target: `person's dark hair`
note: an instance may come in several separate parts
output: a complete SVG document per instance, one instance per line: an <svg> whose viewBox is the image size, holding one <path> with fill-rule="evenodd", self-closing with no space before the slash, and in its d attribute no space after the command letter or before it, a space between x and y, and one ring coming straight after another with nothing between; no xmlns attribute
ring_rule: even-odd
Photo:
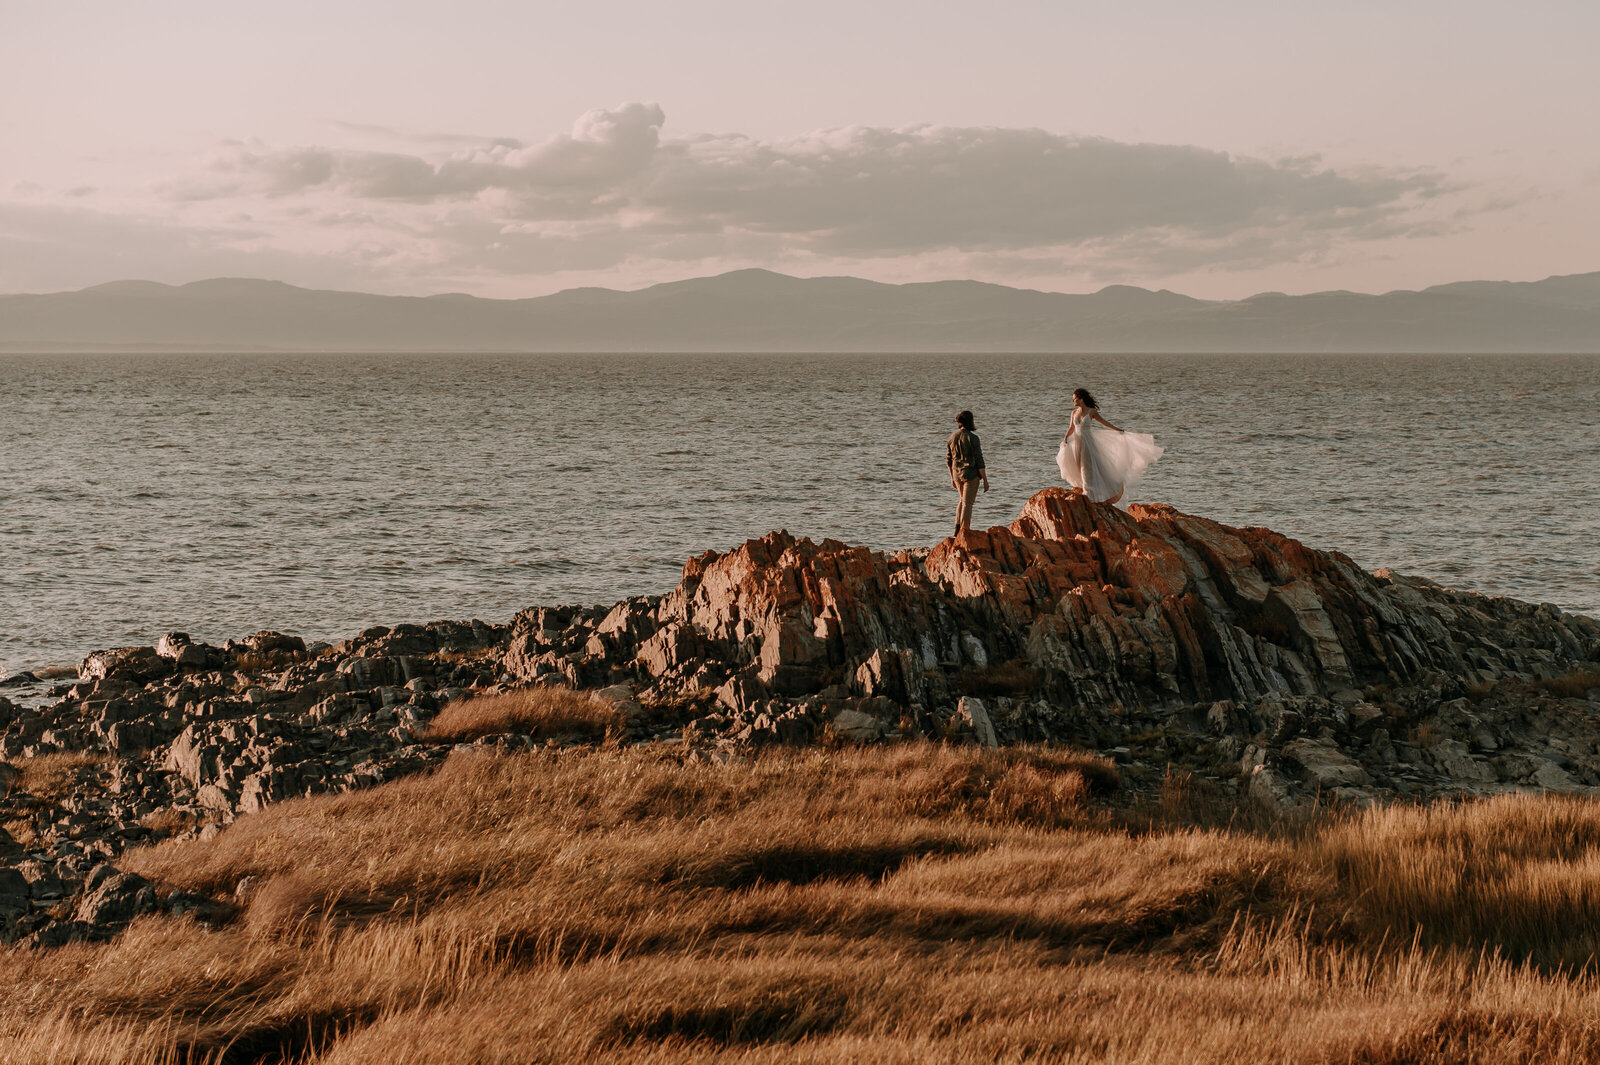
<svg viewBox="0 0 1600 1065"><path fill-rule="evenodd" d="M974 421L972 412L969 410L963 410L957 415L956 420L959 425L970 431L974 431Z"/></svg>
<svg viewBox="0 0 1600 1065"><path fill-rule="evenodd" d="M1091 409L1097 409L1098 405L1091 393L1087 389L1081 388L1076 388L1073 394L1074 398L1082 401L1085 406Z"/></svg>

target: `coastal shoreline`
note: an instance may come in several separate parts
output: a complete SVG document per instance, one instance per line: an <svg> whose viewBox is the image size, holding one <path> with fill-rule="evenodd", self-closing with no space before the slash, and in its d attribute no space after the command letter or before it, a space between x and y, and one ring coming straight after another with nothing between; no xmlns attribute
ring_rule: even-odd
<svg viewBox="0 0 1600 1065"><path fill-rule="evenodd" d="M236 819L293 797L361 789L437 767L455 751L615 745L656 747L683 761L747 759L769 749L923 741L996 747L1035 743L1093 752L1115 766L1125 798L1154 792L1176 771L1277 817L1331 803L1352 808L1462 796L1600 789L1600 622L1553 608L1453 591L1386 571L1366 573L1348 559L1260 529L1235 529L1153 504L1120 511L1053 488L1036 493L1011 526L968 532L927 549L889 553L776 533L688 560L676 589L603 607L530 607L504 626L477 621L372 627L335 645L267 631L216 647L170 632L153 646L97 651L31 707L0 687L0 865L17 873L0 906L6 938L44 945L114 934L139 912L223 906L126 879L113 864L125 847L172 838L208 838ZM462 707L510 715L465 731L439 727ZM559 696L580 701L553 716L540 706Z"/></svg>

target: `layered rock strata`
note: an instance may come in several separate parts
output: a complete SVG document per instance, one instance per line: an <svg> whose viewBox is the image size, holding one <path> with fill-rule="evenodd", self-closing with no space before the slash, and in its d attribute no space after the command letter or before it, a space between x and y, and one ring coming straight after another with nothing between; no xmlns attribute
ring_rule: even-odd
<svg viewBox="0 0 1600 1065"><path fill-rule="evenodd" d="M674 591L598 608L536 607L505 625L447 622L372 629L334 646L269 632L213 648L173 632L153 646L95 653L40 706L0 705L0 939L46 944L113 933L135 915L155 909L223 913L229 901L169 895L108 865L129 843L215 832L232 819L287 797L363 787L434 765L449 753L421 731L444 704L478 694L540 684L604 690L629 704L631 727L614 741L668 743L688 757L720 758L774 744L873 742L917 735L959 743L1069 742L1116 756L1131 788L1153 788L1174 771L1284 811L1324 800L1351 803L1516 789L1586 790L1600 785L1600 622L1547 607L1465 593L1383 571L1370 575L1339 553L1317 551L1265 529L1234 529L1157 505L1117 511L1052 488L1035 495L1009 527L967 532L927 550L888 553L778 533L689 560ZM510 734L482 741L505 749L532 742Z"/></svg>
<svg viewBox="0 0 1600 1065"><path fill-rule="evenodd" d="M1385 571L1369 574L1340 553L1317 551L1266 529L1234 529L1157 504L1117 511L1055 488L1036 493L1010 527L964 533L927 551L888 553L774 533L729 552L693 558L669 596L618 603L586 642L581 670L637 673L647 701L712 695L719 709L697 722L703 734L734 735L746 743L795 742L832 726L857 740L874 735L994 735L998 741L1068 741L1121 754L1186 767L1284 808L1321 796L1363 803L1383 796L1600 786L1600 622L1548 606L1459 592ZM535 612L517 617L505 664L517 675L536 682L572 660L559 658Z"/></svg>

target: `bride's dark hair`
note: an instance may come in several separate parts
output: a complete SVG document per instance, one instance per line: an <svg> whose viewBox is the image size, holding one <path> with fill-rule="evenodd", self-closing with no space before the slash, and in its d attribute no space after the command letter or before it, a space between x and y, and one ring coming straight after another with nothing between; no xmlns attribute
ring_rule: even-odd
<svg viewBox="0 0 1600 1065"><path fill-rule="evenodd" d="M1074 398L1082 401L1085 406L1091 409L1097 409L1098 405L1091 393L1087 389L1081 388L1076 388L1073 394Z"/></svg>

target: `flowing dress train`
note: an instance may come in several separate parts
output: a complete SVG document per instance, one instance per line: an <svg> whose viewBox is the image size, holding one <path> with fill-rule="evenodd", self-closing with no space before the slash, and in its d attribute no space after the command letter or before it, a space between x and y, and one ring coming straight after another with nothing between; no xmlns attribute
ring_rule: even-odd
<svg viewBox="0 0 1600 1065"><path fill-rule="evenodd" d="M1056 458L1063 479L1083 491L1091 501L1111 503L1125 509L1149 465L1161 457L1164 451L1149 434L1122 432L1094 427L1092 412L1075 409L1072 416L1073 432L1064 438Z"/></svg>

